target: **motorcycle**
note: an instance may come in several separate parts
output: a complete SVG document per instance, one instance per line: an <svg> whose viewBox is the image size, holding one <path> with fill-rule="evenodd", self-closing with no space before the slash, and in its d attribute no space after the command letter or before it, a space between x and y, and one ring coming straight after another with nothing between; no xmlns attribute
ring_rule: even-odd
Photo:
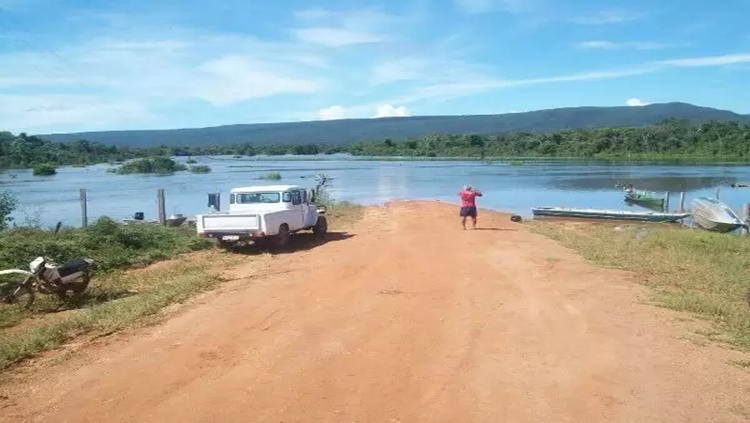
<svg viewBox="0 0 750 423"><path fill-rule="evenodd" d="M36 292L57 295L62 298L68 297L69 293L80 294L87 288L90 281L90 270L94 263L94 259L84 258L75 259L60 265L45 257L38 257L29 264L29 271L18 269L12 269L0 271L0 275L19 274L27 276L23 282L12 282L0 287L0 301L10 304L19 302L23 296L28 295L26 306L33 304Z"/></svg>

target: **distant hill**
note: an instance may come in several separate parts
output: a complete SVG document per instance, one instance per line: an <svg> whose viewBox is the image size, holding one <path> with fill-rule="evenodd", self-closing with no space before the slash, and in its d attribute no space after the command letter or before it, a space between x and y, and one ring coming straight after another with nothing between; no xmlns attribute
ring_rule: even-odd
<svg viewBox="0 0 750 423"><path fill-rule="evenodd" d="M253 124L241 124L188 129L110 131L39 135L43 138L55 141L75 141L83 139L119 146L145 147L163 145L175 145L192 146L250 143L258 145L279 144L346 144L355 142L381 140L386 138L399 139L424 135L430 133L452 133L456 134L475 133L484 134L506 132L543 132L567 129L612 127L639 127L652 125L669 118L685 119L696 122L712 120L745 122L750 123L750 115L742 115L729 111L697 106L684 103L665 103L638 107L581 107L552 109L518 113L490 115L442 116L425 116L367 119L350 119L323 121Z"/></svg>

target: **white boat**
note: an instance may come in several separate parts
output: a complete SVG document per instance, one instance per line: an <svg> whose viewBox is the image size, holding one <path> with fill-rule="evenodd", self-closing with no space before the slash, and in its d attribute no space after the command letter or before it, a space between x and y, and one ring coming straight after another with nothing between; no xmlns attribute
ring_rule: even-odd
<svg viewBox="0 0 750 423"><path fill-rule="evenodd" d="M744 221L732 209L722 202L718 200L706 197L701 197L693 200L693 207L692 213L694 222L702 228L713 232L726 233L734 231L744 226Z"/></svg>
<svg viewBox="0 0 750 423"><path fill-rule="evenodd" d="M691 215L687 213L671 213L647 211L631 211L617 210L595 209L572 208L556 207L536 207L531 209L534 216L547 217L580 218L603 220L645 221L646 222L676 222Z"/></svg>

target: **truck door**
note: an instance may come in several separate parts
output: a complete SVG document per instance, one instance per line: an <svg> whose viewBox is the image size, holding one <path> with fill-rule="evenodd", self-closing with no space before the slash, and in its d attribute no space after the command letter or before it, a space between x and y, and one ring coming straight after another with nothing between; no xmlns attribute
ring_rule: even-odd
<svg viewBox="0 0 750 423"><path fill-rule="evenodd" d="M294 210L293 216L295 221L291 222L294 226L293 230L294 229L299 229L305 226L305 215L306 211L302 199L302 193L298 190L290 191L291 195L292 203Z"/></svg>

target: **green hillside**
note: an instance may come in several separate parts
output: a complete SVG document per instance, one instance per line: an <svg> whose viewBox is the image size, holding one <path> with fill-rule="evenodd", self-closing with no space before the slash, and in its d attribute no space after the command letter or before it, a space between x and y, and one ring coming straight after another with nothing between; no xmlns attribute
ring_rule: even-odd
<svg viewBox="0 0 750 423"><path fill-rule="evenodd" d="M55 141L77 141L83 139L108 145L127 146L138 148L160 146L208 146L246 144L261 145L300 145L305 144L342 145L360 142L418 137L434 133L457 134L491 134L513 132L529 132L534 133L573 129L613 127L641 127L653 125L669 118L683 119L694 122L713 121L732 121L750 123L750 116L742 115L729 111L696 106L684 103L666 103L637 107L583 107L552 109L520 113L491 115L444 116L422 116L374 119L359 119L259 124L243 124L201 128L162 130L106 131L78 133L38 135L44 139Z"/></svg>

